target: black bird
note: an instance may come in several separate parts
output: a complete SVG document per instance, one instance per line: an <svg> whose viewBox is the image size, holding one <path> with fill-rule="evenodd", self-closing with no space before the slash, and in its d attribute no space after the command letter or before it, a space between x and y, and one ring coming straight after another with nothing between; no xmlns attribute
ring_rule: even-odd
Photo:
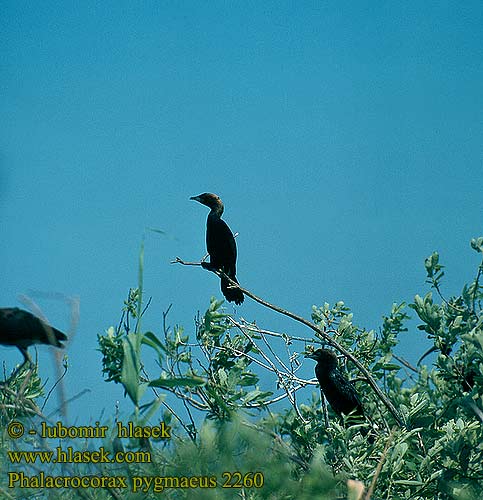
<svg viewBox="0 0 483 500"><path fill-rule="evenodd" d="M210 263L203 263L203 268L211 270L221 270L234 281L238 283L236 276L236 265L237 251L235 239L229 227L221 217L224 210L224 206L221 200L216 194L208 193L204 193L189 199L197 201L211 209L207 219L206 243L208 252L210 256ZM230 302L234 302L239 306L244 300L244 296L240 289L231 285L227 279L222 277L221 280L221 290L226 299Z"/></svg>
<svg viewBox="0 0 483 500"><path fill-rule="evenodd" d="M24 364L31 361L27 348L34 344L43 344L52 345L56 347L63 348L61 341L67 340L67 336L63 333L27 311L17 308L0 308L0 344L8 346L16 346L24 356Z"/></svg>
<svg viewBox="0 0 483 500"><path fill-rule="evenodd" d="M336 354L331 350L319 348L312 353L304 356L318 361L315 369L315 373L321 389L324 395L332 408L337 415L347 415L353 412L354 415L364 416L364 411L359 397L353 385L338 369L338 362Z"/></svg>

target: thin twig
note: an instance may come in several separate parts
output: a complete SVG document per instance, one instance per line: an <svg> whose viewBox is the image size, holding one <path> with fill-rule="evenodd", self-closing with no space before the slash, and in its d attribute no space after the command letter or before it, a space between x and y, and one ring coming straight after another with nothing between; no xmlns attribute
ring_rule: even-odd
<svg viewBox="0 0 483 500"><path fill-rule="evenodd" d="M408 361L403 358L398 356L393 353L394 354L392 354L394 358L405 366L409 369L415 372L415 373L419 373L418 369L412 366Z"/></svg>
<svg viewBox="0 0 483 500"><path fill-rule="evenodd" d="M307 423L306 419L302 415L296 403L295 392L290 390L284 379L287 378L292 381L296 379L295 375L287 368L283 362L273 351L271 347L268 343L263 333L261 336L266 346L275 358L286 371L285 373L281 372L275 365L270 358L266 355L262 349L259 350L260 354L271 367L269 370L277 375L279 385L283 387L289 400L298 416L302 422ZM237 324L231 317L228 317L231 323L237 327L242 333L252 344L256 345L256 343L252 337L246 332L244 330L241 325Z"/></svg>
<svg viewBox="0 0 483 500"><path fill-rule="evenodd" d="M483 271L483 261L481 262L479 266L477 275L475 279L475 284L472 296L472 307L471 311L474 315L476 303L476 297L478 292L479 286L479 280Z"/></svg>
<svg viewBox="0 0 483 500"><path fill-rule="evenodd" d="M246 407L250 408L254 408L267 407L286 398L288 398L288 393L284 393L270 400L266 401L262 403L250 403L246 404ZM299 385L292 388L291 391L293 393L307 386L303 385Z"/></svg>
<svg viewBox="0 0 483 500"><path fill-rule="evenodd" d="M221 346L213 346L213 348L217 350L235 354L237 356L241 357L245 357L266 370L274 373L279 374L286 378L290 378L292 381L296 381L302 385L318 385L318 383L312 380L308 381L297 377L294 375L292 376L290 372L283 372L274 367L272 362L268 357L267 361L270 365L267 365L248 354L235 348L231 347L229 348Z"/></svg>
<svg viewBox="0 0 483 500"><path fill-rule="evenodd" d="M483 413L477 405L472 401L469 404L469 405L483 424Z"/></svg>
<svg viewBox="0 0 483 500"><path fill-rule="evenodd" d="M61 375L59 379L57 380L49 391L41 408L42 412L43 411L52 393L56 387L62 380L65 376L67 372L68 368L67 365L64 365L64 371Z"/></svg>
<svg viewBox="0 0 483 500"><path fill-rule="evenodd" d="M312 343L317 343L322 345L326 343L322 340L316 339L308 339L304 337L293 336L288 334L275 332L259 328L258 326L248 323L244 320L241 320L240 323L242 327L254 332L280 338L283 340L298 341L305 343L303 344Z"/></svg>
<svg viewBox="0 0 483 500"><path fill-rule="evenodd" d="M370 486L366 495L365 500L370 500L372 494L375 488L375 485L387 455L388 450L394 434L395 432L395 428L393 428L387 440L383 451L379 461L373 478Z"/></svg>
<svg viewBox="0 0 483 500"><path fill-rule="evenodd" d="M304 424L308 422L304 419L299 409L296 404L295 397L295 393L292 393L287 385L284 380L284 375L286 376L290 374L284 373L279 370L268 356L264 352L261 348L260 353L263 358L268 362L271 367L273 372L277 375L278 381L285 391L289 400L298 416ZM243 334L247 337L249 341L256 345L254 339L245 332L240 328ZM265 337L262 337L272 354L274 354L272 350L266 341ZM289 371L283 364L279 359L280 364L285 368L288 373Z"/></svg>
<svg viewBox="0 0 483 500"><path fill-rule="evenodd" d="M83 396L83 395L91 392L91 390L89 389L83 389L83 390L73 396L65 401L65 404L68 404L78 399ZM50 417L60 412L62 408L58 407L57 409L51 412L48 416Z"/></svg>

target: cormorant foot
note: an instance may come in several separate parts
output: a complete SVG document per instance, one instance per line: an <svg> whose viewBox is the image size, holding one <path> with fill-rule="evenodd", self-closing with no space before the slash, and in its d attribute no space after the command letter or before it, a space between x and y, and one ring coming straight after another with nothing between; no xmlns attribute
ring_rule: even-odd
<svg viewBox="0 0 483 500"><path fill-rule="evenodd" d="M214 271L217 269L209 262L201 262L201 266L204 267L202 268L210 271Z"/></svg>

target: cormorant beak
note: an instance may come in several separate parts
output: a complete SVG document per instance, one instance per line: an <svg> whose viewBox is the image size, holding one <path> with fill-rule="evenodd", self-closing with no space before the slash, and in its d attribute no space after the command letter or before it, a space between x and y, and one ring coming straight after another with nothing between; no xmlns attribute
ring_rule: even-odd
<svg viewBox="0 0 483 500"><path fill-rule="evenodd" d="M315 352L311 352L313 353L308 353L304 355L304 358L307 358L316 359Z"/></svg>
<svg viewBox="0 0 483 500"><path fill-rule="evenodd" d="M198 195L199 196L194 196L190 197L190 200L192 200L200 202L200 196Z"/></svg>

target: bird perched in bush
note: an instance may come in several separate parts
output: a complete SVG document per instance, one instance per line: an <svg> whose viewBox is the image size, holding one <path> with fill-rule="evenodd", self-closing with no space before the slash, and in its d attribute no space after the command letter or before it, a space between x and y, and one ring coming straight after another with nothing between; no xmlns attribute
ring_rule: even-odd
<svg viewBox="0 0 483 500"><path fill-rule="evenodd" d="M211 209L207 219L206 242L210 259L209 263L203 262L202 265L205 269L222 271L234 281L238 283L236 276L236 265L237 251L235 239L232 232L224 220L220 219L224 210L224 206L221 200L216 194L208 193L204 193L189 199L197 201ZM234 302L238 305L244 301L244 297L242 291L238 288L230 283L225 277L221 277L221 290L226 299L230 302Z"/></svg>
<svg viewBox="0 0 483 500"><path fill-rule="evenodd" d="M31 361L27 348L34 344L43 344L52 345L56 347L63 348L61 341L67 340L67 336L63 333L29 312L18 308L0 308L0 344L8 346L16 346L24 356L24 364Z"/></svg>
<svg viewBox="0 0 483 500"><path fill-rule="evenodd" d="M321 389L325 397L334 411L338 416L353 414L362 417L364 416L364 410L360 399L353 385L338 369L338 361L335 352L327 349L320 348L311 353L304 356L318 361L315 368L315 373Z"/></svg>

